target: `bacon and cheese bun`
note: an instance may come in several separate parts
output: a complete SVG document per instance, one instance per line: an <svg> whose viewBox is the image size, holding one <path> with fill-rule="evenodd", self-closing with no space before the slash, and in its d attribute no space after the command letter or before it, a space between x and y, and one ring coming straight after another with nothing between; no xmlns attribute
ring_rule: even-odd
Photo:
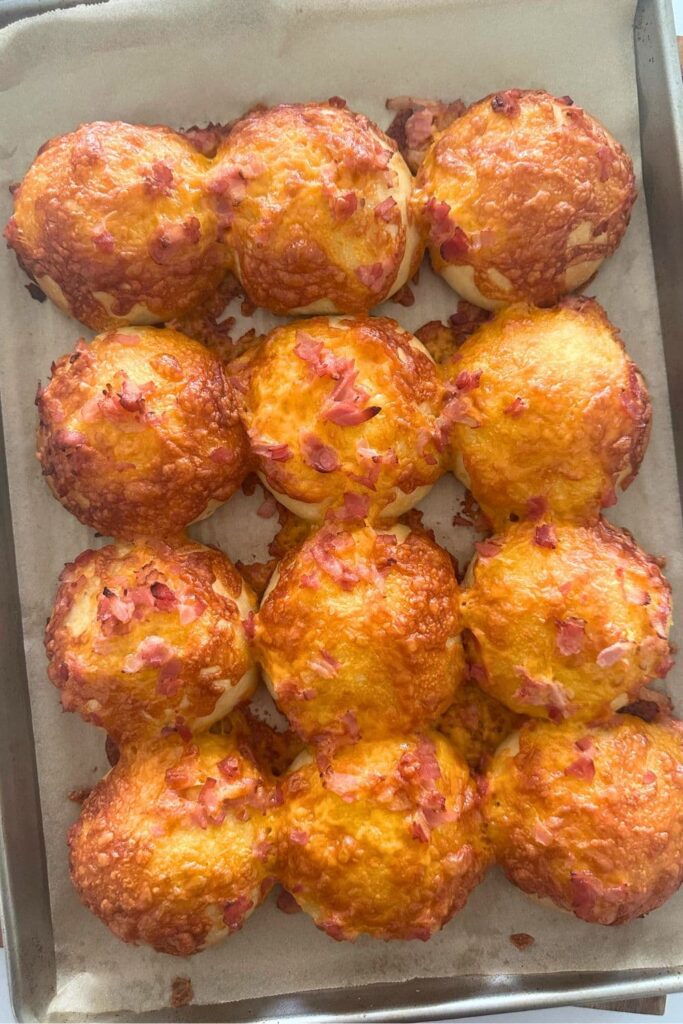
<svg viewBox="0 0 683 1024"><path fill-rule="evenodd" d="M338 751L333 757L316 763L310 754L301 755L283 779L285 796L280 830L283 852L279 879L317 926L336 940L355 940L361 933L383 939L428 939L464 906L470 894L483 877L489 862L477 789L464 762L454 754L445 737L432 733L361 742Z"/></svg>
<svg viewBox="0 0 683 1024"><path fill-rule="evenodd" d="M485 691L472 678L467 678L457 690L453 701L438 723L438 730L446 736L454 749L468 764L473 771L482 772L500 744L524 722L524 718L512 711Z"/></svg>
<svg viewBox="0 0 683 1024"><path fill-rule="evenodd" d="M450 556L424 533L400 524L386 527L325 525L278 565L255 620L255 648L272 696L295 730L308 741L365 739L418 730L434 723L446 709L464 675L464 657L460 635L459 588Z"/></svg>
<svg viewBox="0 0 683 1024"><path fill-rule="evenodd" d="M683 725L670 719L651 724L629 715L615 715L600 723L567 722L560 725L536 722L527 724L501 747L490 766L485 804L488 832L497 862L515 885L530 895L550 901L587 922L609 925L624 924L657 908L678 889L683 879Z"/></svg>
<svg viewBox="0 0 683 1024"><path fill-rule="evenodd" d="M636 192L632 162L627 153L595 118L573 103L569 96L558 99L542 91L513 89L489 95L471 106L436 136L419 169L413 202L429 234L428 246L433 267L464 299L491 310L521 299L546 306L586 282L617 247L627 227Z"/></svg>
<svg viewBox="0 0 683 1024"><path fill-rule="evenodd" d="M256 599L235 568L219 550L188 541L174 547L152 540L134 546L122 543L84 552L64 569L45 637L50 679L59 688L63 709L80 713L84 719L104 728L117 743L174 729L187 738L191 731L206 729L253 693L257 684L257 674L249 645Z"/></svg>
<svg viewBox="0 0 683 1024"><path fill-rule="evenodd" d="M240 929L251 912L262 902L273 884L273 867L277 846L274 819L268 812L278 801L277 789L259 770L243 744L237 746L230 737L204 733L186 745L176 736L122 749L118 763L87 797L80 818L69 831L71 879L83 903L123 941L148 945L160 952L181 956L193 954Z"/></svg>
<svg viewBox="0 0 683 1024"><path fill-rule="evenodd" d="M420 501L443 471L440 426L436 418L442 389L435 364L419 341L389 318L362 318L320 317L279 326L233 366L235 392L260 478L282 504L304 520L320 521L332 505L344 509L350 517L398 516Z"/></svg>
<svg viewBox="0 0 683 1024"><path fill-rule="evenodd" d="M211 163L184 138L165 127L132 125L120 122L94 122L44 144L14 194L14 212L4 234L25 270L63 311L98 331L122 324L154 324L182 316L214 292L225 272L225 248L221 241L213 199L204 187Z"/></svg>
<svg viewBox="0 0 683 1024"><path fill-rule="evenodd" d="M637 474L649 437L651 409L647 388L637 366L628 358L619 334L595 300L571 297L550 310L519 303L500 312L464 342L446 368L445 405L441 415L450 422L448 460L458 478L468 487L496 529L503 529L510 520L536 518L548 512L560 518L584 521L596 520L601 508L615 504L617 485L624 490Z"/></svg>
<svg viewBox="0 0 683 1024"><path fill-rule="evenodd" d="M126 328L100 335L89 344L79 341L72 353L57 360L46 388L40 388L36 401L39 411L38 454L47 483L60 502L82 522L108 536L130 538L138 535L173 536L229 498L240 485L248 469L248 445L221 362L205 346L169 328Z"/></svg>
<svg viewBox="0 0 683 1024"><path fill-rule="evenodd" d="M232 259L232 268L252 302L277 314L336 313L363 314L402 288L419 267L424 246L410 203L413 179L394 142L364 116L352 112L341 102L297 104L254 110L237 122L219 149L209 180Z"/></svg>
<svg viewBox="0 0 683 1024"><path fill-rule="evenodd" d="M628 704L648 682L665 676L672 663L668 636L671 619L671 591L654 558L641 551L627 532L602 521L589 527L547 523L512 525L506 534L476 544L478 553L469 568L461 601L466 649L472 662L471 673L484 689L517 713L559 721L574 716L588 719Z"/></svg>

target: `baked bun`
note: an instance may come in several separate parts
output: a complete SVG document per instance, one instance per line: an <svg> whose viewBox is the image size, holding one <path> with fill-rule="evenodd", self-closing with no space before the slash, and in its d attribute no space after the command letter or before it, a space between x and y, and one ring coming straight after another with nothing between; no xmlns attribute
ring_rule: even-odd
<svg viewBox="0 0 683 1024"><path fill-rule="evenodd" d="M398 516L420 501L443 471L436 417L442 389L435 365L421 343L390 318L319 318L292 322L274 329L261 344L254 347L233 368L236 393L260 478L281 503L303 519L319 522L333 505L356 517Z"/></svg>
<svg viewBox="0 0 683 1024"><path fill-rule="evenodd" d="M402 288L419 266L424 246L409 204L413 179L395 144L373 122L341 105L308 103L256 109L238 121L220 148L208 182L224 225L234 271L252 302L277 314L332 313L363 314Z"/></svg>
<svg viewBox="0 0 683 1024"><path fill-rule="evenodd" d="M450 556L425 534L400 525L374 529L370 526L325 526L279 563L255 620L255 648L272 696L297 732L307 741L354 740L417 730L434 723L447 707L464 675L464 657L460 638L459 589Z"/></svg>
<svg viewBox="0 0 683 1024"><path fill-rule="evenodd" d="M38 454L47 483L59 501L83 523L109 536L129 538L139 535L173 536L229 498L240 485L248 469L248 447L221 361L201 344L171 329L127 328L98 336L89 345L80 340L72 353L54 363L50 382L37 393L39 415Z"/></svg>
<svg viewBox="0 0 683 1024"><path fill-rule="evenodd" d="M187 738L191 731L205 729L254 692L258 680L246 633L251 631L256 599L231 563L220 551L188 541L174 547L152 540L137 545L117 544L84 552L64 569L45 637L50 679L59 689L64 710L79 712L84 719L104 728L117 743L176 729Z"/></svg>
<svg viewBox="0 0 683 1024"><path fill-rule="evenodd" d="M280 878L302 909L312 916L315 924L336 940L353 940L363 933L382 939L427 939L464 906L471 892L482 879L490 858L485 844L477 790L465 764L453 752L445 738L435 733L359 743L340 750L332 760L319 767L309 754L301 755L285 778L282 836L285 851Z"/></svg>
<svg viewBox="0 0 683 1024"><path fill-rule="evenodd" d="M640 550L628 533L602 521L591 527L544 523L515 525L503 536L481 542L467 577L461 603L466 646L477 683L517 713L559 721L572 715L588 719L628 704L651 679L663 678L672 663L668 636L671 618L671 591L655 560Z"/></svg>
<svg viewBox="0 0 683 1024"><path fill-rule="evenodd" d="M120 122L94 122L44 144L14 194L14 212L4 234L25 270L63 311L98 331L122 324L154 324L182 316L214 292L225 272L225 249L219 238L218 223L212 199L204 187L210 163L184 138L165 127L132 125Z"/></svg>
<svg viewBox="0 0 683 1024"><path fill-rule="evenodd" d="M649 724L629 715L617 715L601 723L529 723L499 749L490 767L485 805L489 835L497 861L512 882L526 893L549 900L585 921L606 925L623 924L656 909L680 887L683 873L683 726L672 720Z"/></svg>
<svg viewBox="0 0 683 1024"><path fill-rule="evenodd" d="M268 811L278 799L273 785L262 775L243 747L238 748L228 737L205 733L186 745L177 737L169 737L136 747L125 747L117 764L86 798L79 821L70 828L69 837L71 878L83 903L123 941L149 945L160 952L182 956L193 954L240 929L246 918L263 901L273 883L273 866L277 850L275 827Z"/></svg>
<svg viewBox="0 0 683 1024"><path fill-rule="evenodd" d="M429 251L433 267L464 299L491 310L520 299L546 306L586 282L617 247L627 227L636 192L632 162L625 151L598 121L566 97L558 99L543 91L511 89L478 100L436 136L419 169L413 203L429 234Z"/></svg>
<svg viewBox="0 0 683 1024"><path fill-rule="evenodd" d="M496 529L503 529L510 520L539 517L547 513L574 520L595 520L601 508L615 504L617 485L625 490L638 471L649 437L651 410L647 389L638 368L627 355L619 334L594 300L570 298L551 310L520 304L507 308L477 330L458 350L446 369L446 402L443 415L453 418L449 438L449 461L456 474L470 490Z"/></svg>

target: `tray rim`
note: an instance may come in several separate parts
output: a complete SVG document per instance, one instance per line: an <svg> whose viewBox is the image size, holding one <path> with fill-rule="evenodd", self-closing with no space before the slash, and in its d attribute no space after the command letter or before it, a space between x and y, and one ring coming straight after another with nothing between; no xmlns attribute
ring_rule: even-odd
<svg viewBox="0 0 683 1024"><path fill-rule="evenodd" d="M15 719L8 714L0 716L0 921L5 936L11 1003L17 1021L42 1021L54 988L54 954L36 763L27 681L4 446L4 431L0 404L0 634L8 639L0 649L0 661L5 701L16 700ZM683 964L679 967L615 972L558 972L524 975L471 975L313 991L276 997L261 997L232 1003L199 1005L137 1014L68 1015L69 1021L274 1021L285 1019L293 1024L325 1024L329 1022L446 1020L469 1015L543 1008L579 1002L683 992ZM644 188L653 247L680 488L683 483L683 404L675 389L683 380L683 250L676 252L671 223L683 223L683 91L678 60L671 0L637 0L634 24ZM0 25L56 10L104 0L5 0L0 16ZM670 137L664 158L651 155L652 136L666 129ZM641 119L656 84L667 102L654 104L652 120ZM19 862L33 866L32 886L20 880ZM22 810L20 829L14 823L18 805ZM336 1009L337 999L347 1007Z"/></svg>

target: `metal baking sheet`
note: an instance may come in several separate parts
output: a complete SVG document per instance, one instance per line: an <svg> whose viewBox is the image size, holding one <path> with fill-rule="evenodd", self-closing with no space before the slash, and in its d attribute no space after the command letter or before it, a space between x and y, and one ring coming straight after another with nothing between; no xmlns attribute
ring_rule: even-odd
<svg viewBox="0 0 683 1024"><path fill-rule="evenodd" d="M3 449L0 475L0 636L2 636L3 715L0 715L0 811L2 816L3 927L8 940L13 1003L19 1020L426 1020L611 997L656 994L683 988L683 967L650 965L645 969L592 971L593 964L604 963L613 943L625 942L615 930L590 929L590 963L583 970L567 971L557 956L551 969L486 972L490 964L476 957L454 962L449 976L355 984L133 1014L95 1009L86 983L78 988L81 1004L57 1012L61 902L48 899L48 867L65 859L63 830L54 829L47 791L43 784L44 814L41 809L34 741L38 744L38 762L44 776L46 758L57 735L61 744L94 748L95 732L70 716L57 717L55 695L44 679L31 706L25 654L35 664L42 623L36 614L34 596L18 589L15 541L21 538L19 575L40 582L50 598L55 583L52 566L77 552L67 549L47 552L43 534L57 535L73 525L55 502L36 489L35 502L17 499L17 462L9 459L15 476L11 508ZM683 227L680 133L683 108L670 9L666 0L600 0L603 8L618 8L633 18L642 168L679 467L683 454ZM355 105L380 119L378 107L388 93L429 92L429 61L436 55L420 50L409 16L424 13L444 21L437 51L460 66L451 96L463 92L468 101L487 90L474 85L465 91L469 49L459 45L459 30L466 36L467 0L356 1L357 24L346 33L365 32L403 55L407 86L383 82L379 57L373 64L374 110L357 101ZM45 88L23 92L25 125L21 141L0 130L0 161L11 163L18 145L30 155L49 132L68 130L74 123L56 123L35 137L34 119L43 124L52 106L64 110L63 94L78 89L77 69L64 71L63 59L78 52L79 11L68 11L51 22L50 45L31 51L32 23L23 24L18 44L0 69L5 101L10 98L12 86L30 76L27 58L55 67L54 90L61 90L60 103ZM510 54L532 53L542 32L555 31L558 48L571 47L566 0L478 0L491 20L491 42L478 56L486 60L489 89L519 83L554 88L554 82L543 80L511 81ZM37 346L44 338L46 321L60 334L58 343L65 351L79 332L47 307L28 308L24 338L5 330L2 381L5 415L13 410L4 426L7 451L15 451L19 426L13 393L22 374L22 350L38 363L34 376L44 375L53 349L36 358ZM285 94L276 81L262 81L256 96L252 85L232 79L228 57L222 84L226 114L215 107L184 109L173 119L157 112L158 89L140 67L140 102L134 111L118 108L115 88L99 116L128 116L131 120L198 120L225 117L259 99L304 98L291 93L291 78ZM649 456L649 470L620 503L616 517L628 524L639 504L650 511L636 532L645 547L657 547L658 517L669 522L663 535L680 536L678 524L671 529L671 499L675 489L673 469L666 481L652 470L671 437L666 428ZM267 9L265 29L273 34L279 59L293 43L294 13L318 19L322 41L343 4L335 0L254 2L252 9ZM598 297L634 290L633 231L647 229L642 196L629 240L602 273L594 287ZM593 33L571 81L556 90L581 96L583 78L599 82L610 40ZM356 89L348 84L345 90L343 61L335 65L329 50L321 64L329 70L307 97L346 93L352 103ZM357 947L392 979L391 960L399 955L427 964L431 945L399 954L396 946ZM104 79L113 72L111 52L106 52L118 8L130 10L113 0L108 32L98 41ZM532 7L539 34L516 37L514 27ZM100 924L83 916L83 944L107 936ZM220 947L229 1000L233 941ZM194 963L167 961L159 969L167 974L193 974ZM33 438L18 439L26 459L21 465L27 475L39 477L29 458ZM495 905L483 887L473 908L481 915ZM628 347L635 353L628 327L616 306L607 310L624 330ZM342 961L349 951L328 945L328 960ZM174 45L160 20L157 46ZM393 306L386 311L411 327L406 311ZM666 421L666 400L660 394L654 414ZM205 525L224 543L219 517ZM190 7L189 19L211 7L211 0ZM558 933L574 924L556 918ZM228 0L236 14L249 6ZM590 19L591 3L576 0ZM134 42L125 66L134 67ZM0 265L0 278L12 263L9 258ZM119 981L122 990L128 991L126 974ZM21 276L14 275L14 288L21 289ZM147 951L129 951L143 961ZM293 940L282 930L283 947ZM658 324L652 324L652 338L658 339ZM643 927L666 918L650 917Z"/></svg>

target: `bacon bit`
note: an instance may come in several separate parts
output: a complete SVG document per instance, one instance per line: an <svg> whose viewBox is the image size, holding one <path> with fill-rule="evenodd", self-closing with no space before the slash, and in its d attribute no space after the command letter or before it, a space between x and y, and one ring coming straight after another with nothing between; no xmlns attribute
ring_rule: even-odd
<svg viewBox="0 0 683 1024"><path fill-rule="evenodd" d="M336 451L333 447L322 442L315 434L309 432L301 435L300 444L303 458L306 463L318 472L327 473L333 472L340 468L341 463Z"/></svg>
<svg viewBox="0 0 683 1024"><path fill-rule="evenodd" d="M207 126L203 128L194 125L178 132L191 143L199 152L208 157L214 157L221 142L227 133L229 126L217 123L209 122Z"/></svg>
<svg viewBox="0 0 683 1024"><path fill-rule="evenodd" d="M353 191L335 195L330 199L330 204L334 218L341 222L350 218L355 212L358 206L358 201L357 194Z"/></svg>
<svg viewBox="0 0 683 1024"><path fill-rule="evenodd" d="M387 222L393 221L393 211L398 205L396 201L393 197L389 196L381 202L375 206L374 213L376 217Z"/></svg>
<svg viewBox="0 0 683 1024"><path fill-rule="evenodd" d="M488 673L484 665L477 663L469 665L468 674L470 679L480 686L484 686L488 681Z"/></svg>
<svg viewBox="0 0 683 1024"><path fill-rule="evenodd" d="M499 554L502 548L502 542L490 539L489 540L479 541L475 542L475 548L478 554L482 558L489 558L494 557Z"/></svg>
<svg viewBox="0 0 683 1024"><path fill-rule="evenodd" d="M240 762L237 756L233 754L227 756L217 763L216 767L226 780L233 781L237 780L241 773Z"/></svg>
<svg viewBox="0 0 683 1024"><path fill-rule="evenodd" d="M227 198L230 203L239 204L244 198L246 194L246 178L241 168L233 164L224 164L209 178L208 189L212 194Z"/></svg>
<svg viewBox="0 0 683 1024"><path fill-rule="evenodd" d="M348 401L345 402L337 401L334 405L324 411L323 414L324 418L340 426L357 426L367 421L377 415L381 411L381 407L377 406L373 406L362 409Z"/></svg>
<svg viewBox="0 0 683 1024"><path fill-rule="evenodd" d="M466 394L479 387L482 374L482 370L477 370L473 372L466 370L460 371L455 380L455 386L460 393Z"/></svg>
<svg viewBox="0 0 683 1024"><path fill-rule="evenodd" d="M546 498L541 495L528 498L526 505L525 518L531 521L537 521L545 515L548 509L548 503Z"/></svg>
<svg viewBox="0 0 683 1024"><path fill-rule="evenodd" d="M452 234L452 228L449 217L451 208L449 204L442 201L437 201L432 195L425 205L424 209L424 213L430 224L429 241L436 245L446 241Z"/></svg>
<svg viewBox="0 0 683 1024"><path fill-rule="evenodd" d="M232 933L238 930L242 927L246 915L254 906L253 901L244 896L240 896L237 900L226 902L223 909L223 921Z"/></svg>
<svg viewBox="0 0 683 1024"><path fill-rule="evenodd" d="M171 223L160 226L157 230L156 235L149 244L149 253L155 263L163 265L175 258L176 251L187 243L195 244L200 240L201 230L199 219L193 216L186 219L182 224L176 223Z"/></svg>
<svg viewBox="0 0 683 1024"><path fill-rule="evenodd" d="M317 572L314 570L312 571L301 575L300 580L300 585L305 588L316 590L320 589L320 578Z"/></svg>
<svg viewBox="0 0 683 1024"><path fill-rule="evenodd" d="M389 268L382 261L367 265L362 265L356 268L355 273L359 280L367 289L376 294L383 292Z"/></svg>
<svg viewBox="0 0 683 1024"><path fill-rule="evenodd" d="M414 305L415 301L415 296L409 284L406 283L397 291L391 296L391 302L400 305L405 308L408 308Z"/></svg>
<svg viewBox="0 0 683 1024"><path fill-rule="evenodd" d="M344 563L337 555L347 550L351 539L348 533L340 533L324 527L315 536L310 549L311 554L318 566L345 590L351 590L360 579L359 571L354 566Z"/></svg>
<svg viewBox="0 0 683 1024"><path fill-rule="evenodd" d="M298 845L305 845L309 842L310 836L308 832L298 829L290 830L289 837L290 841Z"/></svg>
<svg viewBox="0 0 683 1024"><path fill-rule="evenodd" d="M534 840L542 846L547 846L551 844L554 838L553 833L544 823L539 821L534 825Z"/></svg>
<svg viewBox="0 0 683 1024"><path fill-rule="evenodd" d="M135 610L135 605L132 601L123 599L117 596L115 592L105 586L103 590L103 594L98 601L97 612L97 617L102 623L104 627L108 627L108 620L113 619L120 623L125 624L131 621ZM111 627L103 628L103 632L108 632Z"/></svg>
<svg viewBox="0 0 683 1024"><path fill-rule="evenodd" d="M192 733L185 720L182 716L176 716L175 721L173 726L164 726L160 731L161 735L165 736L175 732L184 742L188 743L192 737Z"/></svg>
<svg viewBox="0 0 683 1024"><path fill-rule="evenodd" d="M69 792L68 797L69 800L75 803L81 804L85 801L92 791L92 787L81 787L73 790Z"/></svg>
<svg viewBox="0 0 683 1024"><path fill-rule="evenodd" d="M580 779L591 782L595 775L595 767L593 759L583 752L582 756L578 758L567 767L564 772L565 775L572 775Z"/></svg>
<svg viewBox="0 0 683 1024"><path fill-rule="evenodd" d="M569 716L571 708L566 692L562 686L554 680L542 678L535 679L529 675L523 667L515 665L514 670L523 682L512 696L512 699L532 706L545 707L551 720L557 722Z"/></svg>
<svg viewBox="0 0 683 1024"><path fill-rule="evenodd" d="M353 711L349 710L341 716L341 721L346 735L352 742L356 742L361 736L356 716Z"/></svg>
<svg viewBox="0 0 683 1024"><path fill-rule="evenodd" d="M180 1008L191 1004L194 998L193 986L190 978L178 976L172 979L170 1006L173 1008Z"/></svg>
<svg viewBox="0 0 683 1024"><path fill-rule="evenodd" d="M418 810L411 820L411 834L413 838L422 843L428 843L431 835L431 831L422 812Z"/></svg>
<svg viewBox="0 0 683 1024"><path fill-rule="evenodd" d="M565 656L569 656L577 654L581 652L583 646L585 635L585 620L571 616L564 620L555 620L557 633L556 638L556 646L560 653Z"/></svg>
<svg viewBox="0 0 683 1024"><path fill-rule="evenodd" d="M272 518L277 512L277 500L270 494L266 494L265 498L257 510L257 516L267 519Z"/></svg>
<svg viewBox="0 0 683 1024"><path fill-rule="evenodd" d="M253 611L250 611L244 620L242 620L242 625L248 640L253 641L255 637L255 616Z"/></svg>
<svg viewBox="0 0 683 1024"><path fill-rule="evenodd" d="M602 649L597 656L596 661L599 667L604 668L610 667L623 658L628 653L632 650L633 644L627 641L618 641Z"/></svg>
<svg viewBox="0 0 683 1024"><path fill-rule="evenodd" d="M145 400L143 390L136 384L128 378L124 378L122 385L121 390L118 394L121 406L128 412L141 413L145 412Z"/></svg>
<svg viewBox="0 0 683 1024"><path fill-rule="evenodd" d="M99 226L94 229L92 233L92 240L96 248L101 252L109 254L113 253L115 248L115 239L112 233L107 230L104 226Z"/></svg>
<svg viewBox="0 0 683 1024"><path fill-rule="evenodd" d="M164 665L160 667L156 688L157 693L167 696L172 696L180 690L181 682L180 677L184 663L178 658L172 658Z"/></svg>
<svg viewBox="0 0 683 1024"><path fill-rule="evenodd" d="M323 773L322 781L325 788L339 796L343 801L349 803L354 801L359 791L359 780L357 776L349 773L344 773L332 770L328 767L321 769Z"/></svg>
<svg viewBox="0 0 683 1024"><path fill-rule="evenodd" d="M509 405L505 407L503 411L505 415L508 415L514 418L517 418L522 415L524 411L528 408L528 401L518 395Z"/></svg>
<svg viewBox="0 0 683 1024"><path fill-rule="evenodd" d="M222 807L222 802L219 791L218 783L216 779L212 777L207 777L203 784L197 796L197 800L206 810L209 816L214 820L221 815Z"/></svg>
<svg viewBox="0 0 683 1024"><path fill-rule="evenodd" d="M467 255L470 246L468 236L459 226L454 226L451 237L441 244L439 250L441 258L446 262L455 263L461 261L463 257Z"/></svg>
<svg viewBox="0 0 683 1024"><path fill-rule="evenodd" d="M57 431L54 438L55 442L59 447L72 448L79 448L86 444L87 440L86 436L82 433L72 429L64 428Z"/></svg>
<svg viewBox="0 0 683 1024"><path fill-rule="evenodd" d="M171 167L162 161L157 161L152 164L151 168L146 169L144 174L145 190L148 194L153 195L169 196L172 192L173 174Z"/></svg>
<svg viewBox="0 0 683 1024"><path fill-rule="evenodd" d="M288 461L293 457L293 453L286 443L278 444L274 442L256 442L251 445L252 453L258 457L264 458L276 462L284 462Z"/></svg>
<svg viewBox="0 0 683 1024"><path fill-rule="evenodd" d="M349 478L375 492L381 470L382 464L396 464L397 460L395 453L391 450L383 455L368 445L363 437L357 442L356 451L366 470L363 474L349 474ZM431 440L428 434L427 439Z"/></svg>
<svg viewBox="0 0 683 1024"><path fill-rule="evenodd" d="M223 464L228 463L232 461L232 454L228 448L223 445L212 450L209 457L212 461Z"/></svg>
<svg viewBox="0 0 683 1024"><path fill-rule="evenodd" d="M520 109L519 100L519 90L508 90L497 94L491 99L491 107L494 112L503 114L508 117L512 117L518 114Z"/></svg>
<svg viewBox="0 0 683 1024"><path fill-rule="evenodd" d="M325 678L332 678L336 677L341 666L341 663L324 649L321 649L319 658L309 661L309 664L312 669Z"/></svg>
<svg viewBox="0 0 683 1024"><path fill-rule="evenodd" d="M644 721L651 722L656 721L662 710L657 702L653 700L640 699L619 708L617 713L622 714L630 714L640 718Z"/></svg>
<svg viewBox="0 0 683 1024"><path fill-rule="evenodd" d="M557 536L554 526L550 524L543 524L536 527L534 531L534 543L538 546L554 550L557 546Z"/></svg>
<svg viewBox="0 0 683 1024"><path fill-rule="evenodd" d="M427 108L423 108L412 113L405 123L405 128L406 142L410 149L419 149L431 139L433 133L434 113Z"/></svg>
<svg viewBox="0 0 683 1024"><path fill-rule="evenodd" d="M471 415L470 406L467 400L456 391L450 390L447 385L446 392L446 401L435 423L435 442L439 451L443 451L448 442L453 426L459 424L475 429L481 426L480 422Z"/></svg>
<svg viewBox="0 0 683 1024"><path fill-rule="evenodd" d="M203 614L206 609L207 605L201 598L195 596L190 598L182 598L179 603L179 616L181 625L185 626L189 625Z"/></svg>
<svg viewBox="0 0 683 1024"><path fill-rule="evenodd" d="M612 150L607 146L600 146L597 150L597 155L600 167L599 180L603 182L607 181L611 174L612 165L614 158Z"/></svg>
<svg viewBox="0 0 683 1024"><path fill-rule="evenodd" d="M522 951L525 950L535 943L535 938L531 935L527 933L514 933L509 936L510 941L518 950Z"/></svg>
<svg viewBox="0 0 683 1024"><path fill-rule="evenodd" d="M323 343L304 330L298 330L296 334L296 343L293 350L298 357L309 364L316 376L323 377L327 376L338 381L344 372L353 369L353 360L337 356Z"/></svg>
<svg viewBox="0 0 683 1024"><path fill-rule="evenodd" d="M142 640L134 653L127 656L123 661L122 670L126 673L134 673L146 668L158 668L166 664L172 656L172 649L160 636L150 635Z"/></svg>
<svg viewBox="0 0 683 1024"><path fill-rule="evenodd" d="M292 894L288 890L281 888L276 901L276 905L279 910L286 914L295 914L300 912L301 908Z"/></svg>
<svg viewBox="0 0 683 1024"><path fill-rule="evenodd" d="M365 520L369 512L370 502L369 496L356 494L351 492L345 492L343 496L343 512L344 518Z"/></svg>
<svg viewBox="0 0 683 1024"><path fill-rule="evenodd" d="M656 774L651 770L647 770L643 776L643 780L644 784L649 785L656 783L657 778Z"/></svg>
<svg viewBox="0 0 683 1024"><path fill-rule="evenodd" d="M340 109L347 107L347 101L343 98L335 95L328 99L328 104L333 107Z"/></svg>

